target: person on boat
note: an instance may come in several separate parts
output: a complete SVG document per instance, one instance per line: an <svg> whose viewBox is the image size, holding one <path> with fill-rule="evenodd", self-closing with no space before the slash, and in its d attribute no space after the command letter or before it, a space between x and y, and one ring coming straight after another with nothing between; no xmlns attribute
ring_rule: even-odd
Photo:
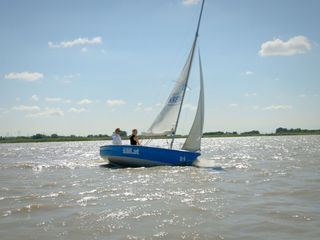
<svg viewBox="0 0 320 240"><path fill-rule="evenodd" d="M120 132L121 132L120 128L116 128L115 131L112 136L112 144L115 145L122 145L122 140L120 136Z"/></svg>
<svg viewBox="0 0 320 240"><path fill-rule="evenodd" d="M133 129L132 131L132 135L130 137L130 144L133 145L141 145L141 144L138 138L138 134L137 136L138 132L137 129Z"/></svg>

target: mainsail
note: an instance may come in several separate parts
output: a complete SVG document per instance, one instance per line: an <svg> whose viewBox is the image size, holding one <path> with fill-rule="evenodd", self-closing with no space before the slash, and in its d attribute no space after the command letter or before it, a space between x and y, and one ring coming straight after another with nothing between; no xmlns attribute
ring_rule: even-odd
<svg viewBox="0 0 320 240"><path fill-rule="evenodd" d="M150 127L145 135L170 135L176 132L177 123L177 119L181 108L181 104L183 103L183 99L186 89L191 67L196 43L196 39L195 39L187 60L183 68L179 78L169 96L163 108Z"/></svg>
<svg viewBox="0 0 320 240"><path fill-rule="evenodd" d="M171 146L172 147L173 142L176 131L178 124L184 97L187 86L192 64L195 49L197 42L198 35L202 14L204 4L204 0L203 0L195 36L189 55L178 80L168 98L163 108L152 124L148 131L144 135L152 136L153 135L173 135Z"/></svg>
<svg viewBox="0 0 320 240"><path fill-rule="evenodd" d="M182 148L182 149L190 151L200 151L201 149L201 139L203 131L204 117L204 91L203 76L201 60L200 52L199 53L200 76L200 91L197 110L193 124L188 136Z"/></svg>

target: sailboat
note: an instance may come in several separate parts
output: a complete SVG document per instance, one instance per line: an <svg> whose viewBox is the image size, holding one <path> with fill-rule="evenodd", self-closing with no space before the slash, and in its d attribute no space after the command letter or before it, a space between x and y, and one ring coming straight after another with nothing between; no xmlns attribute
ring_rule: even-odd
<svg viewBox="0 0 320 240"><path fill-rule="evenodd" d="M142 134L149 137L156 136L171 136L170 148L165 148L136 145L106 145L100 147L100 156L104 159L108 160L111 164L133 167L145 167L166 165L177 166L191 166L197 159L200 155L201 145L201 139L203 131L204 113L204 87L200 51L199 52L200 85L200 89L197 110L191 129L181 149L173 149L173 144L176 136L176 132L178 125L190 74L197 44L198 36L204 3L204 0L202 2L199 18L195 35L191 49L185 64L182 70L179 78L169 96L163 108L154 121L146 133Z"/></svg>

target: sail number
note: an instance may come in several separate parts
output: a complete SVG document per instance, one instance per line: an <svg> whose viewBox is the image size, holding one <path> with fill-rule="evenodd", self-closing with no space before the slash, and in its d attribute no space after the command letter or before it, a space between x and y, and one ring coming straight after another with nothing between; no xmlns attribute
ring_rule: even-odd
<svg viewBox="0 0 320 240"><path fill-rule="evenodd" d="M180 96L173 96L169 99L168 104L173 105L171 104L175 104L180 100Z"/></svg>
<svg viewBox="0 0 320 240"><path fill-rule="evenodd" d="M186 162L187 160L185 156L180 156L179 159L180 162Z"/></svg>
<svg viewBox="0 0 320 240"><path fill-rule="evenodd" d="M123 154L126 154L139 155L139 149L127 148L123 148Z"/></svg>

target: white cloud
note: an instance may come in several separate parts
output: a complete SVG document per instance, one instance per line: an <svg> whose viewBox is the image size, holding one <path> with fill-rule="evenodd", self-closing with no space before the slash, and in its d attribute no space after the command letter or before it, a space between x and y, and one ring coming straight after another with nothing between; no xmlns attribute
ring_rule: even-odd
<svg viewBox="0 0 320 240"><path fill-rule="evenodd" d="M88 50L85 46L83 49L82 47L80 51L83 53L86 53Z"/></svg>
<svg viewBox="0 0 320 240"><path fill-rule="evenodd" d="M313 97L319 97L319 94L307 94L301 93L303 94L299 94L298 97L300 98Z"/></svg>
<svg viewBox="0 0 320 240"><path fill-rule="evenodd" d="M45 108L42 112L39 106L29 106L21 105L19 106L14 106L12 109L12 110L24 112L27 112L27 117L42 117L59 116L64 116L64 112L59 108Z"/></svg>
<svg viewBox="0 0 320 240"><path fill-rule="evenodd" d="M0 116L5 114L9 112L9 110L4 108L0 108Z"/></svg>
<svg viewBox="0 0 320 240"><path fill-rule="evenodd" d="M40 107L36 106L29 106L21 105L19 106L15 106L11 109L18 111L31 112L33 112L40 111Z"/></svg>
<svg viewBox="0 0 320 240"><path fill-rule="evenodd" d="M57 81L59 81L64 84L69 84L73 82L75 80L81 77L81 74L79 73L75 73L77 74L71 74L60 76L54 76L54 80Z"/></svg>
<svg viewBox="0 0 320 240"><path fill-rule="evenodd" d="M138 104L137 102L137 107L133 110L136 111L141 111L148 112L153 111L153 107L149 106L150 107L145 107L144 108L143 103L139 102Z"/></svg>
<svg viewBox="0 0 320 240"><path fill-rule="evenodd" d="M64 100L61 98L45 98L45 101L50 102L60 102Z"/></svg>
<svg viewBox="0 0 320 240"><path fill-rule="evenodd" d="M238 107L238 104L236 103L233 103L229 104L229 107Z"/></svg>
<svg viewBox="0 0 320 240"><path fill-rule="evenodd" d="M9 112L9 110L4 108L0 108L0 118Z"/></svg>
<svg viewBox="0 0 320 240"><path fill-rule="evenodd" d="M275 39L271 41L264 42L261 46L259 53L260 56L289 56L297 54L301 54L305 53L311 49L311 44L309 40L304 36L299 35L301 36L296 36L291 38L287 41L284 41L280 39Z"/></svg>
<svg viewBox="0 0 320 240"><path fill-rule="evenodd" d="M51 98L47 98L49 97L45 98L45 101L50 102L57 102L66 103L70 103L73 102L69 99L63 99L59 97Z"/></svg>
<svg viewBox="0 0 320 240"><path fill-rule="evenodd" d="M254 72L253 72L249 70L248 69L245 73L245 75L254 75Z"/></svg>
<svg viewBox="0 0 320 240"><path fill-rule="evenodd" d="M48 42L49 49L50 48L70 48L79 45L88 45L101 44L102 42L102 37L98 36L91 39L87 38L79 38L69 41L63 41L57 44L51 43L53 42Z"/></svg>
<svg viewBox="0 0 320 240"><path fill-rule="evenodd" d="M75 73L77 74L73 74L65 75L61 78L70 79L77 78L81 76L81 74L79 73Z"/></svg>
<svg viewBox="0 0 320 240"><path fill-rule="evenodd" d="M59 108L44 108L46 109L40 112L35 113L31 113L26 116L28 117L45 117L60 116L64 116L64 112Z"/></svg>
<svg viewBox="0 0 320 240"><path fill-rule="evenodd" d="M32 82L42 79L44 75L42 73L36 72L12 72L5 75L5 79L18 80L20 80L28 82Z"/></svg>
<svg viewBox="0 0 320 240"><path fill-rule="evenodd" d="M185 5L195 5L199 3L201 1L199 0L184 0L181 2Z"/></svg>
<svg viewBox="0 0 320 240"><path fill-rule="evenodd" d="M287 110L292 109L292 106L288 105L273 105L263 108L263 110Z"/></svg>
<svg viewBox="0 0 320 240"><path fill-rule="evenodd" d="M124 105L126 104L126 101L119 99L108 99L106 103L108 107L114 107Z"/></svg>
<svg viewBox="0 0 320 240"><path fill-rule="evenodd" d="M244 96L247 97L253 97L257 96L257 93L245 93Z"/></svg>
<svg viewBox="0 0 320 240"><path fill-rule="evenodd" d="M80 100L77 104L82 105L87 105L93 103L93 101L88 99L84 99Z"/></svg>
<svg viewBox="0 0 320 240"><path fill-rule="evenodd" d="M142 105L144 104L140 102L136 104L138 105L137 106L134 110L134 111L138 111L142 110Z"/></svg>
<svg viewBox="0 0 320 240"><path fill-rule="evenodd" d="M39 99L40 98L36 95L32 95L30 99L34 101L38 101Z"/></svg>
<svg viewBox="0 0 320 240"><path fill-rule="evenodd" d="M87 109L83 108L71 108L70 107L69 112L78 113L87 112Z"/></svg>

